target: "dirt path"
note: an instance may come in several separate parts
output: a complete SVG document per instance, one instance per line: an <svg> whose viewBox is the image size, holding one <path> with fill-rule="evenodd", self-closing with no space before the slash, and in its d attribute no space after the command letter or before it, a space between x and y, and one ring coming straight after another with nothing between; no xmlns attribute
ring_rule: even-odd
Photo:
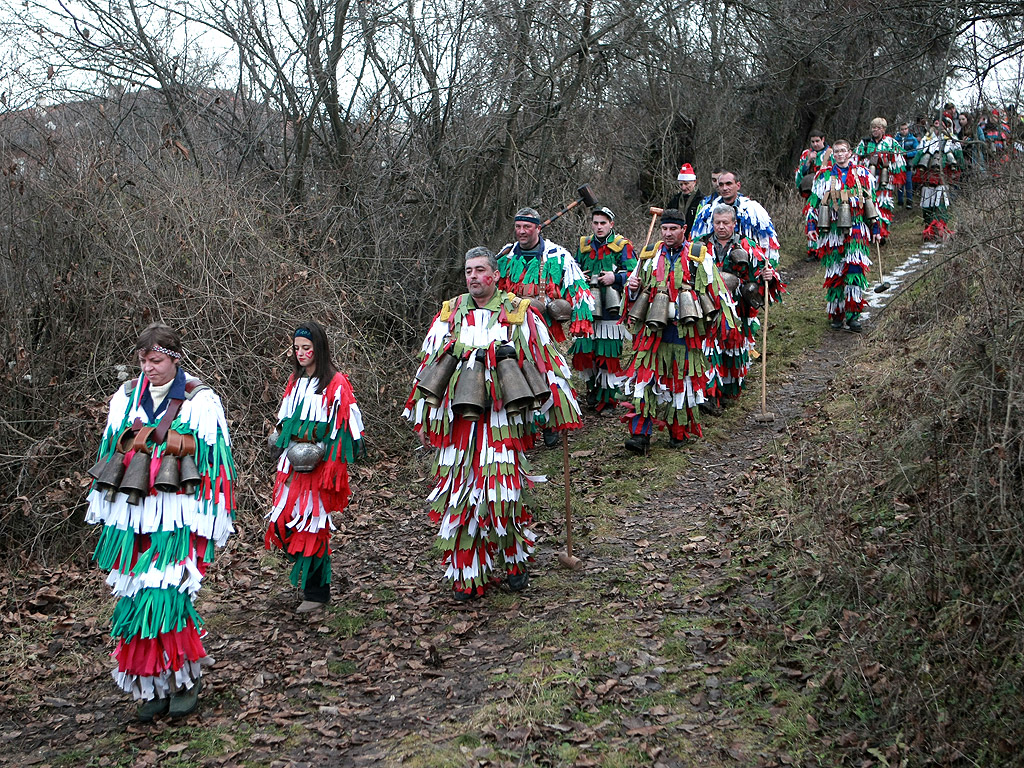
<svg viewBox="0 0 1024 768"><path fill-rule="evenodd" d="M770 548L749 520L754 487L770 480L760 457L780 450L789 428L860 347L861 336L830 332L819 347L794 360L782 380L769 382L772 424L757 423L753 407L726 436L719 426L685 451L690 464L678 475L678 488L648 500L622 499L613 519L582 519L579 543L587 568L579 575L558 570L561 529L556 511L536 526L543 539L529 589L520 595L496 594L460 607L439 591L437 559L429 552L434 531L420 505L425 483L398 488L381 481L398 463L361 469L361 494L340 537L348 543L335 556L335 587L344 582L328 613L312 618L294 616L295 599L280 561L259 553L259 531L244 531L211 569L200 608L211 632L206 648L218 662L207 678L201 713L182 723L135 724L132 707L109 684L105 619L92 619L108 599L100 575L81 569L24 572L23 582L7 588L7 625L36 622L38 631L17 633L22 664L0 688L0 734L9 744L0 762L9 765L392 765L578 765L781 765L793 760L773 745L773 725L745 723L725 691L739 680L722 677L737 644L771 612L772 596L763 562ZM582 478L658 470L658 455L634 460L617 447L612 458L581 450ZM588 427L607 445L621 446L622 429L606 418ZM805 264L790 273L790 282L810 275ZM755 402L759 388L744 396ZM600 481L588 493L603 492Z"/></svg>

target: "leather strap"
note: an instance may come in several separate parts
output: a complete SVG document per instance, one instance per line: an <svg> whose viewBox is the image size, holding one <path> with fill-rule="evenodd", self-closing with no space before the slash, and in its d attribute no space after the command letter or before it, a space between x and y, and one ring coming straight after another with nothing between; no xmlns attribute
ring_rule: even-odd
<svg viewBox="0 0 1024 768"><path fill-rule="evenodd" d="M184 400L174 398L168 401L168 405L164 412L153 433L154 444L159 445L163 443L172 424Z"/></svg>

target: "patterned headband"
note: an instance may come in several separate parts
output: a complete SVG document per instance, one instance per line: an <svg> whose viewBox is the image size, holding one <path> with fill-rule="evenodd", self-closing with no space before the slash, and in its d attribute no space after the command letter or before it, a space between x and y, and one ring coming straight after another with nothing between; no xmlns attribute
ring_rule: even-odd
<svg viewBox="0 0 1024 768"><path fill-rule="evenodd" d="M517 215L513 218L515 222L525 222L540 225L541 223L540 219L537 217L529 215Z"/></svg>
<svg viewBox="0 0 1024 768"><path fill-rule="evenodd" d="M302 337L312 341L312 333L308 328L304 327L300 327L293 333L293 338Z"/></svg>
<svg viewBox="0 0 1024 768"><path fill-rule="evenodd" d="M148 351L161 353L176 360L180 360L182 356L180 353L174 351L159 345L154 345Z"/></svg>

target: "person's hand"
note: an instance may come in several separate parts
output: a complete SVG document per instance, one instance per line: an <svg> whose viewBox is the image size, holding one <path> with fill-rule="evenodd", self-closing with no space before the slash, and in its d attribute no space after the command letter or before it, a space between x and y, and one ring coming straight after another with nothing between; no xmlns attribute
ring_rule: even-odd
<svg viewBox="0 0 1024 768"><path fill-rule="evenodd" d="M415 432L419 441L424 448L429 448L430 446L428 438L426 432L423 430L419 430Z"/></svg>
<svg viewBox="0 0 1024 768"><path fill-rule="evenodd" d="M638 275L630 275L627 281L627 286L631 292L635 292L639 289L640 285L640 281Z"/></svg>
<svg viewBox="0 0 1024 768"><path fill-rule="evenodd" d="M615 281L615 273L612 271L605 271L600 274L599 279L599 283L603 286L608 286L612 285Z"/></svg>

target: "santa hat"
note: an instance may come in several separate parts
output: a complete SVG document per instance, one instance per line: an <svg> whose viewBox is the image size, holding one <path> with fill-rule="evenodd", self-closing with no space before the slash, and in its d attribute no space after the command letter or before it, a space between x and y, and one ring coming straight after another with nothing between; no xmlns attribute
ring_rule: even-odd
<svg viewBox="0 0 1024 768"><path fill-rule="evenodd" d="M677 179L679 181L692 181L696 180L696 176L692 164L686 163L680 169Z"/></svg>

